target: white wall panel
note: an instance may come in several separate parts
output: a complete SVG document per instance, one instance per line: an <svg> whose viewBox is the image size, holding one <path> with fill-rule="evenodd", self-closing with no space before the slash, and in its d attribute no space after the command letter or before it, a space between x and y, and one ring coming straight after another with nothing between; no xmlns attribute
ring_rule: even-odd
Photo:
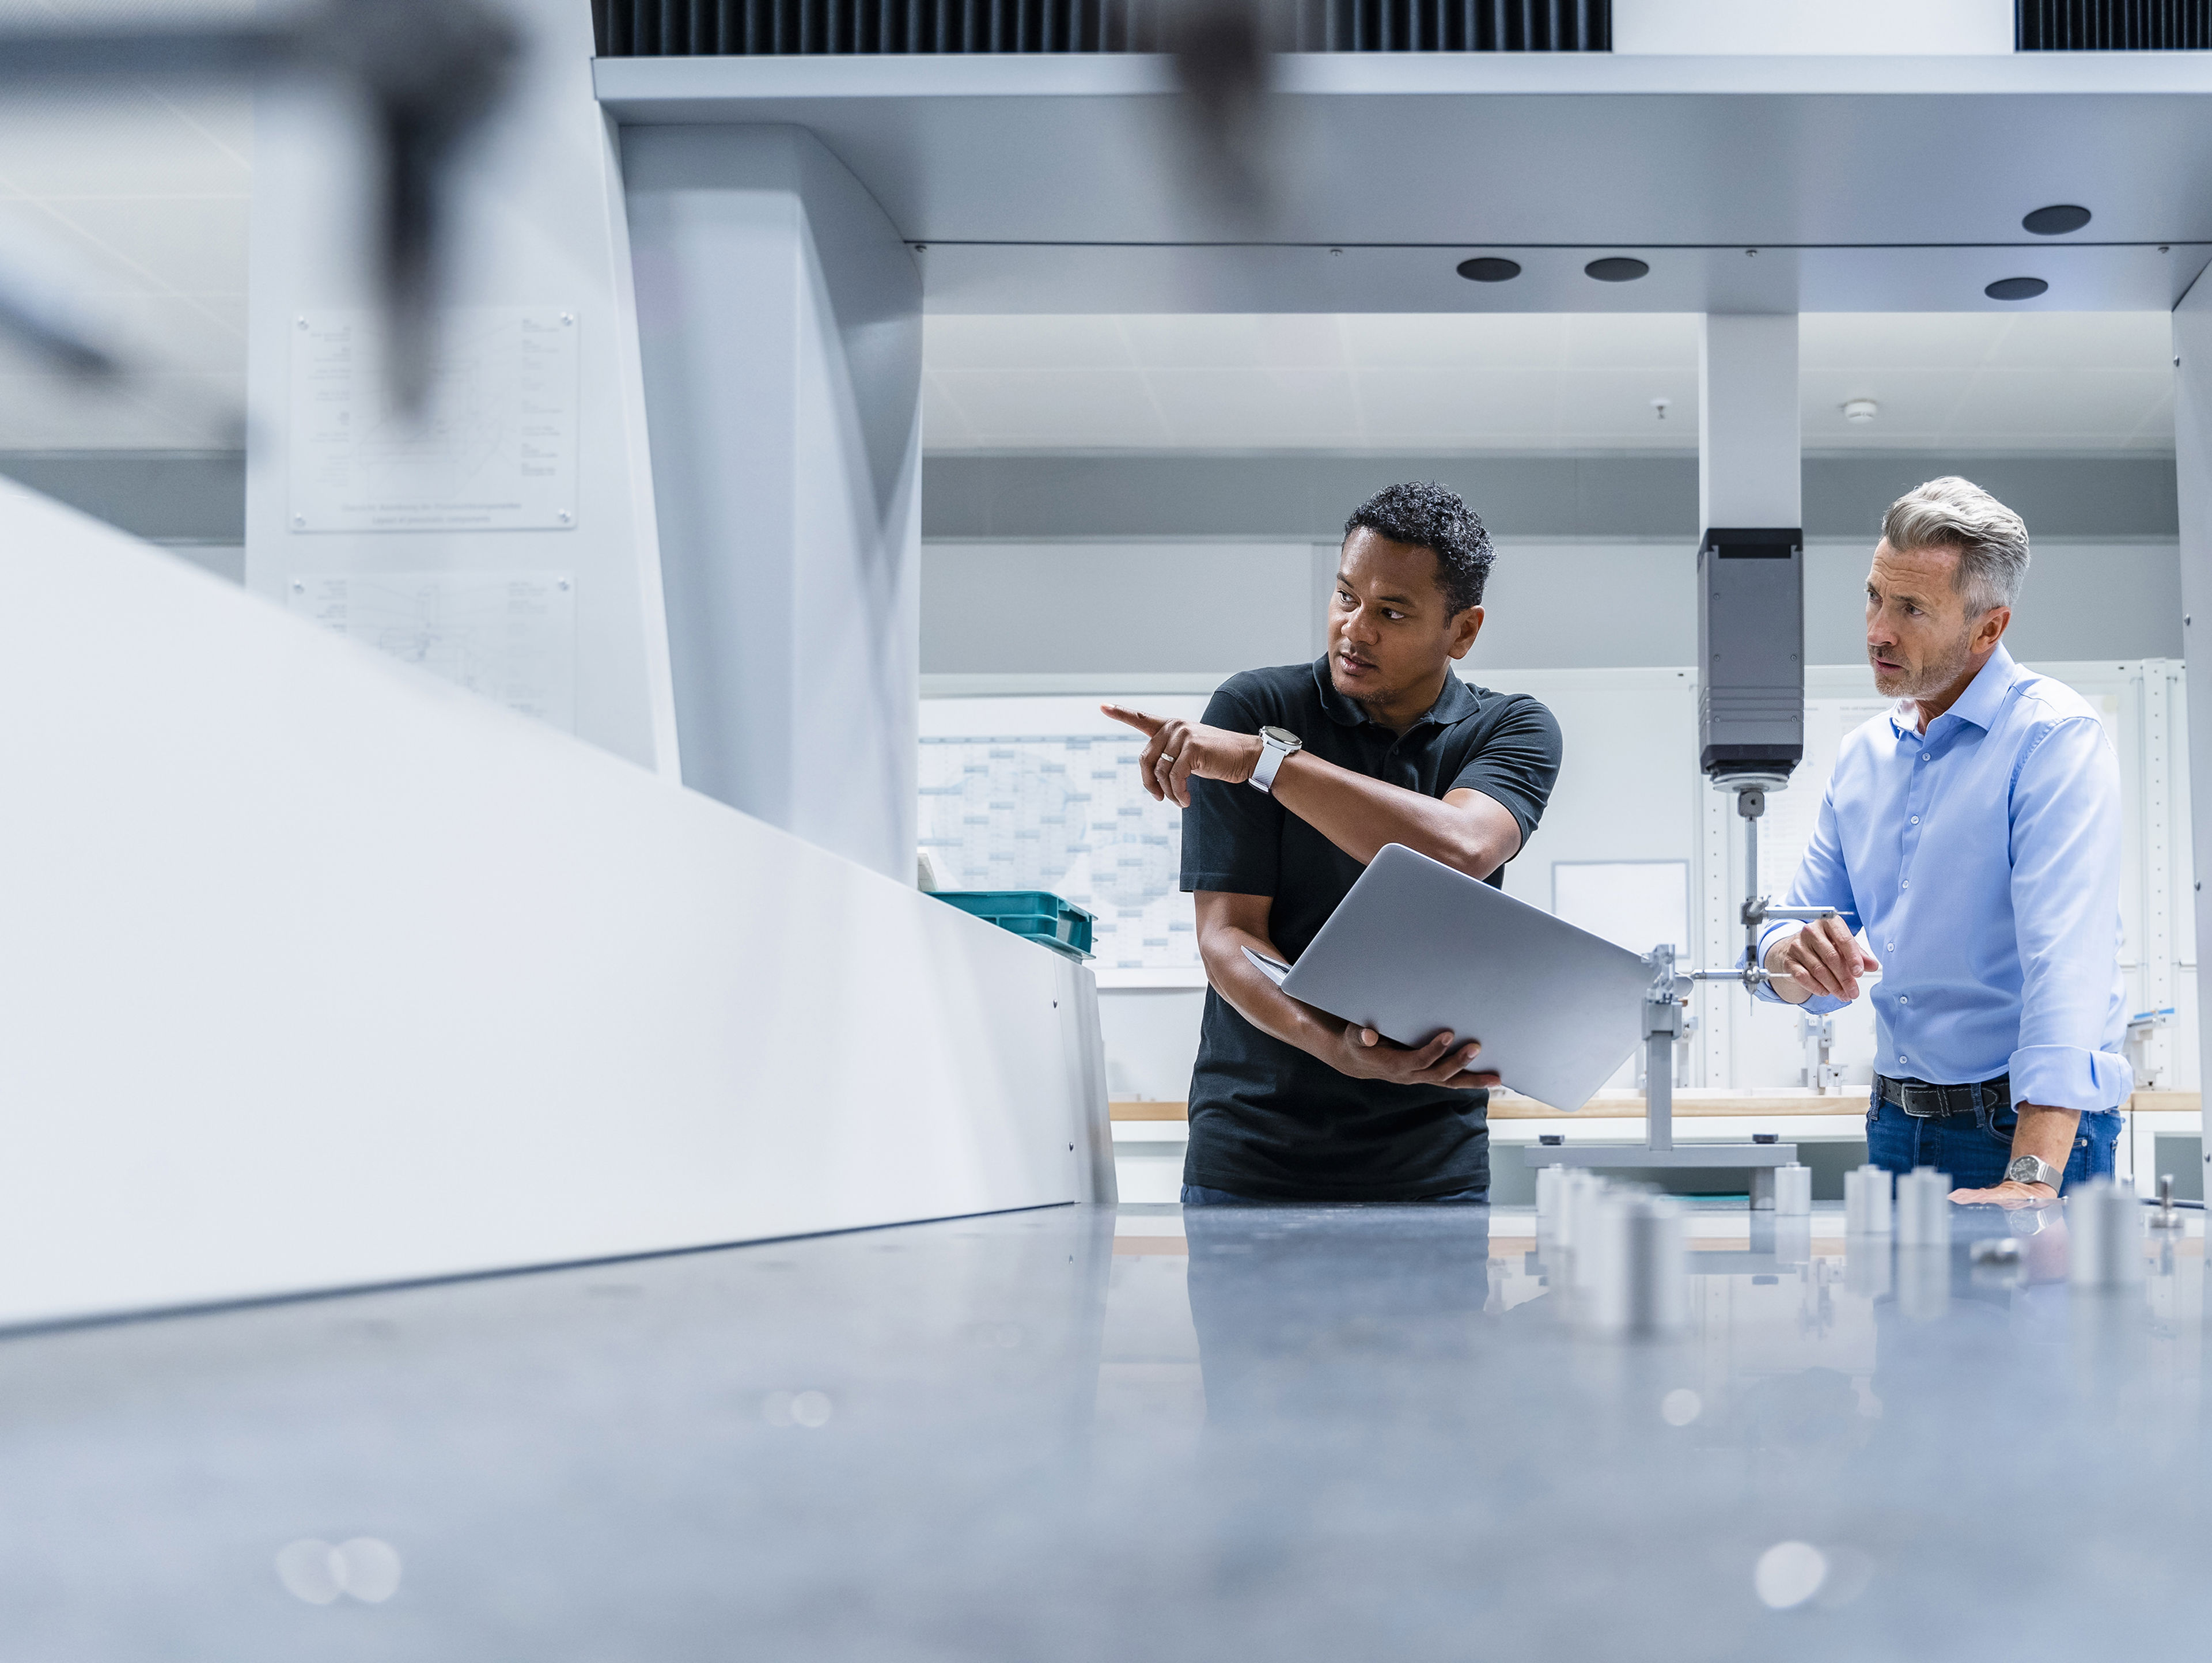
<svg viewBox="0 0 2212 1663"><path fill-rule="evenodd" d="M589 11L561 0L515 0L531 42L517 68L513 95L456 172L444 224L446 300L454 308L552 308L576 319L575 522L567 528L379 531L294 530L288 510L294 449L306 438L290 396L299 318L377 305L376 204L348 106L322 90L257 99L251 230L246 581L256 592L282 599L299 575L539 572L568 575L575 586L574 731L617 755L675 776L677 744L625 223L610 129L592 94ZM386 441L422 446L426 435L402 432Z"/></svg>
<svg viewBox="0 0 2212 1663"><path fill-rule="evenodd" d="M228 585L11 485L0 493L0 1322L18 1322L658 1250L1076 1199L1104 1084L1087 970L607 754L301 623Z"/></svg>
<svg viewBox="0 0 2212 1663"><path fill-rule="evenodd" d="M2212 637L2212 289L2199 286L2176 307L2173 315L2176 457L2180 554L2179 599L2185 627L2185 656L2195 654L2195 642ZM2191 835L2174 841L2189 847L2190 899L2195 927L2188 944L2190 962L2197 962L2197 946L2212 932L2212 901L2197 877L2212 866L2212 759L2194 750L2198 740L2212 744L2212 675L2198 675L2178 703L2176 731L2185 743L2189 784L2172 796L2176 806L2186 800L2191 810ZM2211 988L2199 974L2179 992L2194 992L2200 1071L2204 1038L2212 1033ZM2193 621L2200 610L2207 615L2205 625Z"/></svg>
<svg viewBox="0 0 2212 1663"><path fill-rule="evenodd" d="M876 203L818 141L796 128L686 127L635 130L625 137L624 170L640 293L639 332L649 418L685 783L885 873L912 875L915 845L915 748L919 655L921 286L913 256Z"/></svg>

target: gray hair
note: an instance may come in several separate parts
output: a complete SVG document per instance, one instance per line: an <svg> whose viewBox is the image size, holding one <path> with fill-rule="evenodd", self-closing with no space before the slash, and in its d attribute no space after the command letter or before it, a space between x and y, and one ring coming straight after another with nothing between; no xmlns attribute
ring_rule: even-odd
<svg viewBox="0 0 2212 1663"><path fill-rule="evenodd" d="M1893 502L1883 518L1881 537L1899 552L1947 548L1958 549L1960 559L1954 577L1956 592L1965 598L1969 617L2014 604L2030 564L2030 551L2027 531L2021 517L1972 483L1954 476L1929 481Z"/></svg>

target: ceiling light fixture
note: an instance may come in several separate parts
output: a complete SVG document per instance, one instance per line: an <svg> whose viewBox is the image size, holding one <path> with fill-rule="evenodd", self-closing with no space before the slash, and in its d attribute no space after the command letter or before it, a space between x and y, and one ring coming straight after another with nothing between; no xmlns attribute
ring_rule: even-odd
<svg viewBox="0 0 2212 1663"><path fill-rule="evenodd" d="M1586 276L1597 281L1609 282L1626 282L1640 279L1648 274L1650 268L1645 261L1629 257L1606 257L1589 263L1584 268Z"/></svg>
<svg viewBox="0 0 2212 1663"><path fill-rule="evenodd" d="M1998 280L1987 285L1984 292L1988 298L2002 301L2018 301L2035 299L2047 292L2049 285L2045 280L2031 276L2017 276Z"/></svg>
<svg viewBox="0 0 2212 1663"><path fill-rule="evenodd" d="M1654 410L1656 419L1662 422L1666 420L1671 400L1665 397L1659 397L1650 399L1650 404Z"/></svg>
<svg viewBox="0 0 2212 1663"><path fill-rule="evenodd" d="M2089 223L2093 216L2089 209L2075 204L2055 204L2039 209L2025 215L2021 222L2024 229L2039 236L2063 235L2078 230Z"/></svg>
<svg viewBox="0 0 2212 1663"><path fill-rule="evenodd" d="M1477 257L1461 262L1455 269L1462 278L1477 282L1493 283L1510 281L1521 275L1522 267L1513 260L1495 257Z"/></svg>
<svg viewBox="0 0 2212 1663"><path fill-rule="evenodd" d="M1878 405L1875 400L1861 398L1847 401L1842 406L1842 414L1847 422L1856 424L1871 423L1878 414Z"/></svg>

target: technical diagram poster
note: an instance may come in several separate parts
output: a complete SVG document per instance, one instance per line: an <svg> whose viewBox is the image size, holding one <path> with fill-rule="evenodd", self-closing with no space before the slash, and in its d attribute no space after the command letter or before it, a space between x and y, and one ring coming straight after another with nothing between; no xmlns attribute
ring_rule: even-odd
<svg viewBox="0 0 2212 1663"><path fill-rule="evenodd" d="M487 574L406 573L380 574L295 575L286 584L289 610L324 628L410 663L516 711L574 731L574 580L565 573Z"/></svg>
<svg viewBox="0 0 2212 1663"><path fill-rule="evenodd" d="M1145 792L1136 767L1145 737L1101 716L1096 697L925 699L919 762L919 835L948 889L1048 890L1095 913L1093 968L1102 986L1201 986L1205 980L1197 950L1192 897L1180 890L1182 810ZM1196 718L1205 707L1202 696L1146 695L1119 701L1158 714Z"/></svg>
<svg viewBox="0 0 2212 1663"><path fill-rule="evenodd" d="M391 406L378 317L366 311L328 311L297 315L292 330L288 525L295 532L562 529L574 525L577 509L578 321L573 309L461 308L442 314L434 383L422 416L408 420Z"/></svg>
<svg viewBox="0 0 2212 1663"><path fill-rule="evenodd" d="M1145 793L1135 766L1145 740L1133 733L1128 740L1070 735L923 738L920 746L921 843L936 855L947 889L1048 890L1093 911L1096 967L1101 972L1180 973L1194 980L1200 974L1191 896L1180 891L1181 810Z"/></svg>

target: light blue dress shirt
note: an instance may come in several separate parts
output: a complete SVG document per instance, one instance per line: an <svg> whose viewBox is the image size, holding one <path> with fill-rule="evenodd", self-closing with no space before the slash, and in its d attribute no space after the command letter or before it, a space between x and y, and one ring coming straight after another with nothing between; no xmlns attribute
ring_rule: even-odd
<svg viewBox="0 0 2212 1663"><path fill-rule="evenodd" d="M1854 931L1863 930L1883 973L1874 988L1880 1073L1946 1085L2009 1076L2013 1102L2089 1112L2117 1110L2133 1091L2133 1070L2123 1053L2127 1009L2119 962L2122 797L2117 756L2094 712L2071 688L2018 666L2001 644L1956 703L1920 733L1911 703L1863 725L1844 739L1810 845L1786 898L1791 907L1834 906ZM1801 1008L1818 1015L1841 1008L1844 1001L1817 997ZM1800 926L1781 922L1761 936L1761 961L1778 934Z"/></svg>

